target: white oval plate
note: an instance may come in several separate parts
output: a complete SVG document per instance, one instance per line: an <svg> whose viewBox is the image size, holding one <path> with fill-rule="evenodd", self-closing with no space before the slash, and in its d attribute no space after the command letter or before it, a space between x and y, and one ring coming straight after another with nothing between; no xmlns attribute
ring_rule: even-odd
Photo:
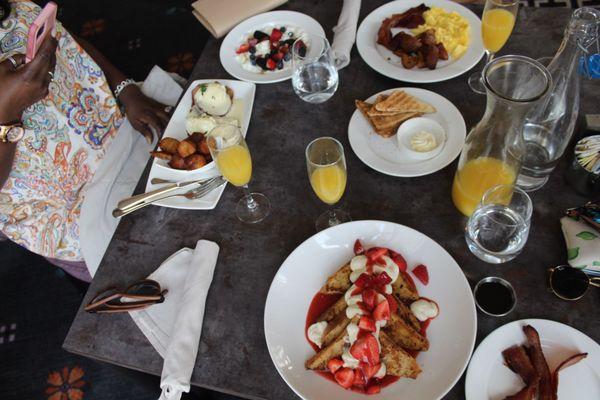
<svg viewBox="0 0 600 400"><path fill-rule="evenodd" d="M523 326L528 324L532 326L538 331L544 354L551 371L562 361L569 356L582 352L589 353L587 358L559 373L558 399L565 400L600 399L600 346L593 340L581 332L567 325L554 321L539 319L526 319L509 323L498 328L488 335L480 344L476 350L469 365L466 377L465 389L467 400L500 400L519 391L524 385L518 375L512 372L505 366L501 352L506 349L515 345L525 344L526 340L522 330Z"/></svg>
<svg viewBox="0 0 600 400"><path fill-rule="evenodd" d="M231 75L238 79L259 84L280 82L291 78L292 74L291 66L283 70L261 73L257 73L245 70L236 59L236 51L249 33L262 28L267 25L273 24L286 26L293 25L298 27L310 34L314 34L326 37L325 33L322 27L314 18L302 13L291 11L273 11L251 17L239 24L229 32L222 42L220 49L220 61L225 70Z"/></svg>
<svg viewBox="0 0 600 400"><path fill-rule="evenodd" d="M368 166L379 172L389 175L401 177L415 177L431 174L443 168L452 162L461 152L466 136L466 127L465 122L459 110L448 100L439 94L421 88L397 88L383 91L373 95L365 101L373 103L379 94L386 94L396 90L402 90L411 95L434 106L438 112L430 114L425 114L421 117L429 118L439 123L443 128L446 134L446 140L440 153L431 159L421 160L412 157L409 152L400 148L397 139L397 134L389 138L384 138L376 134L368 121L358 109L352 115L348 129L348 135L351 147L360 160Z"/></svg>
<svg viewBox="0 0 600 400"><path fill-rule="evenodd" d="M422 83L429 83L447 80L455 77L473 68L479 61L484 54L484 50L481 35L481 19L467 8L457 3L447 0L398 0L387 3L371 12L362 22L357 32L357 48L362 59L374 70L386 76L403 82ZM440 7L450 12L455 11L468 20L470 27L470 44L465 54L457 60L439 61L435 70L412 68L414 69L405 69L401 64L398 57L384 47L376 43L378 31L383 20L395 13L400 13L424 3L430 7Z"/></svg>
<svg viewBox="0 0 600 400"><path fill-rule="evenodd" d="M162 137L172 137L179 140L187 138L186 125L186 118L192 105L192 92L199 84L214 82L218 82L232 89L234 93L234 100L241 100L240 115L237 116L240 121L242 135L246 137L252 112L256 86L252 83L234 80L212 79L205 79L192 82L181 99L174 112ZM159 188L164 185L151 185L151 178L158 178L182 182L202 179L220 175L213 161L199 169L190 171L184 170L177 170L169 167L166 161L154 158L146 186L146 192ZM201 210L215 208L226 185L223 185L200 199L190 200L183 197L172 197L152 203L157 206L185 209ZM187 187L178 192L183 193L193 188Z"/></svg>
<svg viewBox="0 0 600 400"><path fill-rule="evenodd" d="M367 246L384 246L400 252L406 258L410 270L420 262L428 266L430 281L426 287L416 281L420 295L436 300L440 307L440 314L431 324L427 332L430 343L429 351L420 353L416 359L423 371L416 380L403 379L383 389L381 393L368 398L384 400L436 400L445 395L455 384L465 369L474 346L477 325L474 300L468 283L461 269L450 255L437 243L421 233L405 226L385 221L356 221L336 226L320 232L305 241L290 254L275 275L266 300L264 323L267 346L274 365L284 380L297 395L306 400L365 400L365 395L345 390L336 384L304 368L305 361L313 355L314 351L305 338L305 320L310 303L328 277L338 269L353 256L353 244L358 238Z"/></svg>

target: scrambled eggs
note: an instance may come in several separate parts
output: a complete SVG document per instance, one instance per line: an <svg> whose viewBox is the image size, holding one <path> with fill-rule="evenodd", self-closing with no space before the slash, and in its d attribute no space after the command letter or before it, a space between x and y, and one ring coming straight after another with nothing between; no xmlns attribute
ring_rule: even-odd
<svg viewBox="0 0 600 400"><path fill-rule="evenodd" d="M466 51L469 44L470 30L470 26L467 20L454 11L450 12L438 7L432 7L423 14L426 23L412 30L413 35L417 35L429 29L434 29L437 41L442 42L444 46L453 59L459 59Z"/></svg>

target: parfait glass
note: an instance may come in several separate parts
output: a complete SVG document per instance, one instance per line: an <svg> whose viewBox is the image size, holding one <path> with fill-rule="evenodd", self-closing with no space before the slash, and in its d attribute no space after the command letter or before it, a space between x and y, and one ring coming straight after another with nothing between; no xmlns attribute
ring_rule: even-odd
<svg viewBox="0 0 600 400"><path fill-rule="evenodd" d="M504 46L511 34L514 27L518 10L519 0L486 0L482 17L481 34L485 51L486 65L490 62L498 51ZM483 82L482 71L478 71L469 76L468 83L471 89L475 92L481 94L485 94L485 90Z"/></svg>
<svg viewBox="0 0 600 400"><path fill-rule="evenodd" d="M316 219L316 229L319 231L351 220L349 214L342 210L333 208L333 206L339 202L345 191L347 180L347 172L343 146L339 141L331 137L321 137L310 142L306 149L306 158L308 177L312 188L319 199L331 207L331 208Z"/></svg>
<svg viewBox="0 0 600 400"><path fill-rule="evenodd" d="M243 136L239 128L233 125L218 125L209 132L207 140L211 155L223 177L230 183L235 186L242 188L244 192L244 197L237 202L236 211L236 215L239 220L246 223L256 223L262 221L270 213L270 201L266 196L260 193L254 193L250 192L248 185L252 175L252 162L250 152Z"/></svg>

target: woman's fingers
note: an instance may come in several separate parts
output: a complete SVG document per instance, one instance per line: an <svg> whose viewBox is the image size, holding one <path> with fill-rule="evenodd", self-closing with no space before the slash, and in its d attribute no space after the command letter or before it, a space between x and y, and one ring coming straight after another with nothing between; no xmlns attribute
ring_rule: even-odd
<svg viewBox="0 0 600 400"><path fill-rule="evenodd" d="M8 57L4 61L0 63L0 68L10 71L18 68L25 63L25 55L21 54L15 54L13 55ZM14 65L13 63L14 60Z"/></svg>
<svg viewBox="0 0 600 400"><path fill-rule="evenodd" d="M144 122L145 123L151 127L155 129L156 132L161 132L164 130L164 126L167 125L151 110L146 110L140 117L140 121Z"/></svg>
<svg viewBox="0 0 600 400"><path fill-rule="evenodd" d="M165 128L168 123L170 119L170 115L165 111L166 107L165 105L163 108L156 109L156 114L158 117L162 122Z"/></svg>
<svg viewBox="0 0 600 400"><path fill-rule="evenodd" d="M41 80L46 81L48 73L54 70L56 62L56 57L55 53L58 42L52 37L48 36L44 41L34 58L26 67L36 78Z"/></svg>
<svg viewBox="0 0 600 400"><path fill-rule="evenodd" d="M144 136L148 143L148 144L152 144L154 135L153 135L152 131L149 126L144 123L140 121L134 121L133 123L132 121L132 126Z"/></svg>

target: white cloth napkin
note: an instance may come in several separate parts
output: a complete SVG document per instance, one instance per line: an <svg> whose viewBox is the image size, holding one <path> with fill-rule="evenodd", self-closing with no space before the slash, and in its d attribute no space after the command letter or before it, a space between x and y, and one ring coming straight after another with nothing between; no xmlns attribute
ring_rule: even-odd
<svg viewBox="0 0 600 400"><path fill-rule="evenodd" d="M102 259L119 221L112 216L112 212L119 200L131 196L142 173L149 157L149 152L152 148L140 134L135 130L127 120L122 124L92 180L86 187L86 191L79 221L81 250L90 274L93 277ZM142 91L148 96L166 105L174 106L182 93L182 89L168 73L155 66L142 85Z"/></svg>
<svg viewBox="0 0 600 400"><path fill-rule="evenodd" d="M357 25L361 4L361 0L344 0L342 9L337 24L333 29L334 35L332 46L332 50L334 54L337 70L341 69L347 66L350 62L350 54L356 38Z"/></svg>
<svg viewBox="0 0 600 400"><path fill-rule="evenodd" d="M573 268L583 269L587 272L594 274L600 274L600 233L587 224L576 220L568 216L561 218L561 226L567 247L568 262Z"/></svg>
<svg viewBox="0 0 600 400"><path fill-rule="evenodd" d="M159 400L179 400L183 392L190 392L190 380L195 363L202 329L206 298L212 279L219 251L218 245L212 241L199 240L194 250L185 248L177 252L164 261L160 267L148 277L160 283L162 289L167 289L164 303L153 305L144 310L130 312L131 317L153 346L164 359L161 383L162 392Z"/></svg>

